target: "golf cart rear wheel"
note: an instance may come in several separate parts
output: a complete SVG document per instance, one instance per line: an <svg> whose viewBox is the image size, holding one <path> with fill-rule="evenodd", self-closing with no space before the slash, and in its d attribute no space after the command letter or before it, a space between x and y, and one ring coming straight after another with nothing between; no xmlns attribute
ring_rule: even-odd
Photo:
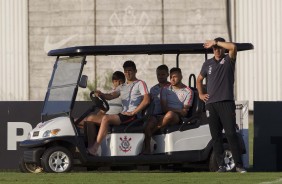
<svg viewBox="0 0 282 184"><path fill-rule="evenodd" d="M63 147L59 146L55 146L46 150L42 157L41 163L43 167L44 171L48 172L57 173L69 172L72 168L73 162L73 160L71 152L67 149Z"/></svg>
<svg viewBox="0 0 282 184"><path fill-rule="evenodd" d="M24 162L24 160L22 157L19 162L19 168L21 172L26 173L39 173L43 172L43 168L42 167L32 163L28 163Z"/></svg>
<svg viewBox="0 0 282 184"><path fill-rule="evenodd" d="M225 142L223 146L224 148L224 163L225 161L227 171L233 171L235 168L235 164L234 159L232 155L231 151L228 144L226 143ZM209 164L209 170L212 172L216 172L219 168L218 163L217 165L216 157L214 151L213 151L210 157Z"/></svg>

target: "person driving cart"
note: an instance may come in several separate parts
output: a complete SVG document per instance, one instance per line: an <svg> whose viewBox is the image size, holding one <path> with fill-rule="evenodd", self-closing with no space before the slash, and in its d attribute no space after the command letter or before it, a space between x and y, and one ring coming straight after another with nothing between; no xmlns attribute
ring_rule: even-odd
<svg viewBox="0 0 282 184"><path fill-rule="evenodd" d="M170 71L170 85L162 88L161 93L161 104L162 110L165 114L163 116L159 117L157 123L154 123L154 121L149 121L148 124L145 135L145 140L151 140L152 134L158 130L170 125L181 123L183 118L187 116L189 109L192 105L193 99L193 91L188 87L182 83L182 73L180 68L172 68ZM145 153L150 153L150 145L146 143L145 146Z"/></svg>
<svg viewBox="0 0 282 184"><path fill-rule="evenodd" d="M78 127L83 128L85 129L83 130L88 132L87 133L88 147L93 145L97 135L97 127L96 125L100 126L101 121L103 117L106 114L117 114L121 112L122 110L122 106L121 99L119 96L118 98L111 100L108 101L109 106L109 110L107 112L103 110L99 110L98 112L92 113L90 114L79 123ZM119 85L125 83L125 75L120 71L115 71L112 76L112 78L113 88L111 92L115 91Z"/></svg>
<svg viewBox="0 0 282 184"><path fill-rule="evenodd" d="M95 95L104 97L107 100L111 100L119 97L120 96L122 100L122 112L118 114L108 115L103 116L101 121L100 128L98 133L96 142L91 146L87 148L89 154L96 156L98 153L101 144L103 140L107 134L109 125L118 125L128 123L132 121L141 115L141 111L147 107L150 102L150 98L147 86L145 82L136 78L137 69L135 63L132 61L126 61L123 65L125 77L126 77L126 82L118 87L114 92L106 94L96 90Z"/></svg>
<svg viewBox="0 0 282 184"><path fill-rule="evenodd" d="M86 122L94 123L99 125L101 121L103 116L106 114L117 114L121 112L122 110L122 106L121 99L120 97L112 100L110 100L108 102L110 109L106 112L102 110L101 110L94 114L95 113L92 113L85 118L80 122L78 126L83 128L83 124ZM125 83L125 75L120 71L115 71L112 76L112 80L113 88L111 91L112 92L116 90L118 86L124 83Z"/></svg>

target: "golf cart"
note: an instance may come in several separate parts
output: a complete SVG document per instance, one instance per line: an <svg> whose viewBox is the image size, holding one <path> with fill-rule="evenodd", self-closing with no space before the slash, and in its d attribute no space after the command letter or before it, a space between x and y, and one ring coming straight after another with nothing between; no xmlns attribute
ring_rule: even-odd
<svg viewBox="0 0 282 184"><path fill-rule="evenodd" d="M90 55L98 56L103 55L125 55L146 54L150 55L159 54L176 54L176 66L179 67L179 54L204 54L207 59L207 53L212 53L212 49L204 49L201 43L196 44L161 44L139 45L121 45L87 46L71 47L62 49L52 50L47 54L50 56L56 56L56 59L46 95L41 116L42 121L30 132L26 140L22 141L20 145L24 150L23 158L20 161L20 170L24 172L53 172L58 173L71 171L74 166L83 166L89 168L96 168L104 166L132 166L147 165L152 166L183 165L188 164L203 163L207 165L210 171L216 171L218 167L214 156L210 132L206 119L204 102L199 99L196 87L196 78L194 74L189 75L189 85L194 92L194 100L189 114L182 124L169 126L159 131L152 137L151 144L152 155L144 155L140 154L142 150L144 138L144 129L154 107L152 103L145 109L143 117L126 124L118 126L111 126L107 135L101 145L101 153L97 156L92 156L87 153L87 125L83 131L78 127L78 123L91 113L98 109L108 110L109 106L106 100L99 97L95 97L93 91L90 95L93 105L76 119L73 116L73 110L76 103L76 97L80 87L85 88L87 85L87 76L83 74L83 68L87 64L86 57ZM235 165L226 138L224 138L225 160L229 170L234 169ZM236 43L238 51L248 50L253 49L253 45L248 43ZM246 152L245 146L238 129L238 135L242 153Z"/></svg>

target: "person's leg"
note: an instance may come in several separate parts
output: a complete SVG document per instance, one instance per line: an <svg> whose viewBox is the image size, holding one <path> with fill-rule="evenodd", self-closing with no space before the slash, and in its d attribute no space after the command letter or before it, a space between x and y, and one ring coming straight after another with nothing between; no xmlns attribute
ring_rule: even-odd
<svg viewBox="0 0 282 184"><path fill-rule="evenodd" d="M210 131L212 137L213 145L213 149L216 159L217 162L219 166L225 166L223 158L223 151L224 153L223 145L222 132L223 128L218 115L217 108L217 104L215 103L211 103L213 104L207 104L206 107L206 114L209 125Z"/></svg>
<svg viewBox="0 0 282 184"><path fill-rule="evenodd" d="M165 127L169 125L178 124L180 122L180 118L178 114L172 111L168 111L163 118L160 125L159 124L157 128L160 129Z"/></svg>
<svg viewBox="0 0 282 184"><path fill-rule="evenodd" d="M145 128L145 138L144 143L145 147L143 153L148 154L151 152L150 147L151 140L152 134L154 132L152 132L157 125L157 118L155 116L151 116L149 120L148 121L147 126Z"/></svg>
<svg viewBox="0 0 282 184"><path fill-rule="evenodd" d="M85 117L86 121L96 123L94 124L100 125L101 122L103 117L104 117L105 113L102 111L100 111L96 114L91 114L87 117L86 118Z"/></svg>
<svg viewBox="0 0 282 184"><path fill-rule="evenodd" d="M121 123L120 119L118 115L105 115L102 119L100 126L99 133L98 131L97 139L93 146L89 147L88 150L90 154L95 155L96 155L96 153L103 140L106 136L108 132L108 126L111 125L117 125L121 124Z"/></svg>
<svg viewBox="0 0 282 184"><path fill-rule="evenodd" d="M96 124L92 122L85 121L84 123L85 129L83 129L87 132L87 136L88 146L89 147L93 146L97 137L97 131Z"/></svg>
<svg viewBox="0 0 282 184"><path fill-rule="evenodd" d="M91 114L85 118L84 119L80 124L81 125L82 125L87 128L84 129L87 130L87 135L88 147L89 147L93 146L97 137L97 129L96 125L100 126L101 121L104 115L105 115L104 111L100 111L96 114Z"/></svg>
<svg viewBox="0 0 282 184"><path fill-rule="evenodd" d="M108 129L109 125L120 125L121 123L120 119L118 115L105 115L102 119L96 142L99 144L101 144L102 140L104 139L108 132Z"/></svg>
<svg viewBox="0 0 282 184"><path fill-rule="evenodd" d="M243 167L243 165L241 155L241 151L239 142L236 130L236 115L235 110L236 112L236 107L234 102L223 102L221 103L220 112L220 118L222 122L226 137L229 143L230 148L236 165L236 167Z"/></svg>
<svg viewBox="0 0 282 184"><path fill-rule="evenodd" d="M96 114L92 113L90 114L81 121L78 125L79 128L83 128L84 127L84 123L85 121L92 122L99 125L100 124L102 119L105 114L105 112L104 111L100 111Z"/></svg>

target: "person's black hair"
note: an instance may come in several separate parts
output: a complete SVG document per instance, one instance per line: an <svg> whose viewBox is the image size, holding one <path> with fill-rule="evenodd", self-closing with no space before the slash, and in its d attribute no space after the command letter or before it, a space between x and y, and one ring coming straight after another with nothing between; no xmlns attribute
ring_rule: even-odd
<svg viewBox="0 0 282 184"><path fill-rule="evenodd" d="M125 76L123 72L119 71L115 71L112 76L112 80L121 80L124 84L125 80Z"/></svg>
<svg viewBox="0 0 282 184"><path fill-rule="evenodd" d="M126 61L125 61L123 65L123 67L124 69L128 67L132 67L135 71L136 70L136 66L134 62L130 60Z"/></svg>
<svg viewBox="0 0 282 184"><path fill-rule="evenodd" d="M157 70L163 70L167 72L168 74L169 70L167 66L167 65L164 64L159 66L158 65Z"/></svg>
<svg viewBox="0 0 282 184"><path fill-rule="evenodd" d="M221 37L218 37L214 39L216 41L225 42L225 39Z"/></svg>
<svg viewBox="0 0 282 184"><path fill-rule="evenodd" d="M171 74L175 72L179 72L178 73L182 74L182 72L180 68L174 67L170 69L170 74Z"/></svg>

